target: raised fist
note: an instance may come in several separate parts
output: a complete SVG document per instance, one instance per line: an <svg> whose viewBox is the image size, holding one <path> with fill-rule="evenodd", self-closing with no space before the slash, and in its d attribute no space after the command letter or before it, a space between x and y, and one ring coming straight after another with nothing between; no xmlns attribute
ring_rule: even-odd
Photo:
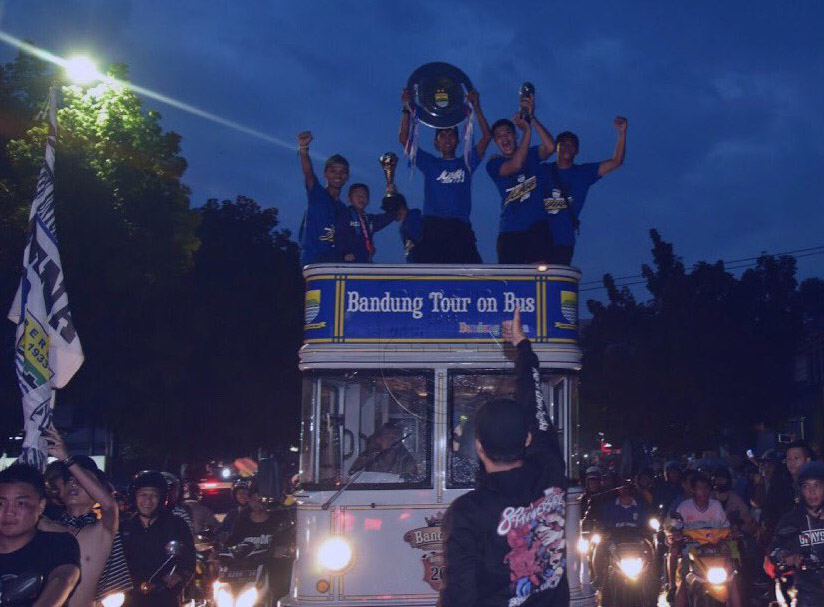
<svg viewBox="0 0 824 607"><path fill-rule="evenodd" d="M627 119L621 116L617 116L614 120L614 125L619 132L626 132L627 128Z"/></svg>
<svg viewBox="0 0 824 607"><path fill-rule="evenodd" d="M299 147L307 147L312 142L313 138L311 131L302 131L298 136L298 141Z"/></svg>

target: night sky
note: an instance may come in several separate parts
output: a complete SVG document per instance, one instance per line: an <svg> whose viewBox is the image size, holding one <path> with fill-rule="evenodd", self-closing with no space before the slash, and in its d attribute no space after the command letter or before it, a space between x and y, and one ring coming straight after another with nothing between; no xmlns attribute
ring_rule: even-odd
<svg viewBox="0 0 824 607"><path fill-rule="evenodd" d="M396 140L402 85L419 64L442 59L464 69L478 89L489 122L516 112L519 84L528 79L536 85L536 113L553 133L571 129L581 136L580 162L609 158L616 140L612 120L619 113L629 118L627 162L589 192L575 261L589 281L611 271L615 276L634 275L649 258L648 228L657 227L687 261L745 258L760 254L824 245L824 34L824 3L815 0L792 2L532 2L353 2L237 1L13 0L0 3L0 29L62 56L85 50L102 63L127 63L133 82L289 142L304 128L316 134L312 151L323 156L339 151L353 162L352 180L369 182L377 211L383 180L377 159L384 151L402 152ZM184 180L192 189L192 205L243 194L280 209L283 225L296 233L306 202L295 148L285 149L149 100L146 105L163 113L163 126L183 134L183 153L190 165ZM485 170L474 176L472 219L484 261L493 260L500 201ZM403 257L395 224L376 236L378 262L400 261ZM398 184L413 206L420 206L421 174L412 179L405 165L399 170ZM824 254L798 260L801 276L824 275ZM11 60L17 50L3 45L0 60ZM431 130L424 131L424 145L431 150Z"/></svg>

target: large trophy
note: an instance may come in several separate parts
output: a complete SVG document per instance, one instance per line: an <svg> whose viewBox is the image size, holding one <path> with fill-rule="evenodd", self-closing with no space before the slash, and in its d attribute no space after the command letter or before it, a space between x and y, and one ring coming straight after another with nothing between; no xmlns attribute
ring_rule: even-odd
<svg viewBox="0 0 824 607"><path fill-rule="evenodd" d="M383 170L386 182L386 187L385 194L381 203L381 207L384 211L392 214L396 214L399 207L405 204L405 198L398 192L394 182L398 160L398 156L391 152L387 152L380 157L379 161Z"/></svg>
<svg viewBox="0 0 824 607"><path fill-rule="evenodd" d="M465 73L453 65L442 62L434 62L420 66L410 76L406 87L410 94L410 101L417 117L421 123L434 128L449 128L459 125L467 116L465 100L466 94L474 88Z"/></svg>

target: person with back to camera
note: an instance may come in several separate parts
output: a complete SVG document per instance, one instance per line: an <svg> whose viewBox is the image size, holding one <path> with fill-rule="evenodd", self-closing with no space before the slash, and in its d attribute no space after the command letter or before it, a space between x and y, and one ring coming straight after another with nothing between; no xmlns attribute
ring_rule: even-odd
<svg viewBox="0 0 824 607"><path fill-rule="evenodd" d="M550 262L554 264L570 265L572 261L581 215L590 187L603 177L623 165L626 149L627 119L618 115L613 122L618 133L616 147L612 158L599 162L580 164L574 162L579 150L579 140L576 134L566 131L558 134L555 141L558 161L541 165L539 181L543 190L544 202L553 242Z"/></svg>
<svg viewBox="0 0 824 607"><path fill-rule="evenodd" d="M569 605L569 589L566 575L565 518L566 479L563 455L541 391L539 361L524 334L519 311L515 310L513 321L505 321L503 328L504 336L516 349L515 371L517 380L515 399L493 399L481 406L475 420L475 447L485 472L476 488L452 502L444 518L445 576L440 598L443 607L515 607L526 604L557 607Z"/></svg>

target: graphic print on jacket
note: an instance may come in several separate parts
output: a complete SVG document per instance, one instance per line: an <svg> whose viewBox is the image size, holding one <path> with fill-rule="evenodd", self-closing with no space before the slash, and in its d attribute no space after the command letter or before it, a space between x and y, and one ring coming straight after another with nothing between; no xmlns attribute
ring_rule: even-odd
<svg viewBox="0 0 824 607"><path fill-rule="evenodd" d="M503 558L510 571L510 586L513 597L508 602L509 607L516 607L526 601L532 594L557 587L563 576L565 567L565 491L559 487L551 487L545 491L545 495L526 507L506 507L502 513L497 530L498 535L506 537L512 550Z"/></svg>

